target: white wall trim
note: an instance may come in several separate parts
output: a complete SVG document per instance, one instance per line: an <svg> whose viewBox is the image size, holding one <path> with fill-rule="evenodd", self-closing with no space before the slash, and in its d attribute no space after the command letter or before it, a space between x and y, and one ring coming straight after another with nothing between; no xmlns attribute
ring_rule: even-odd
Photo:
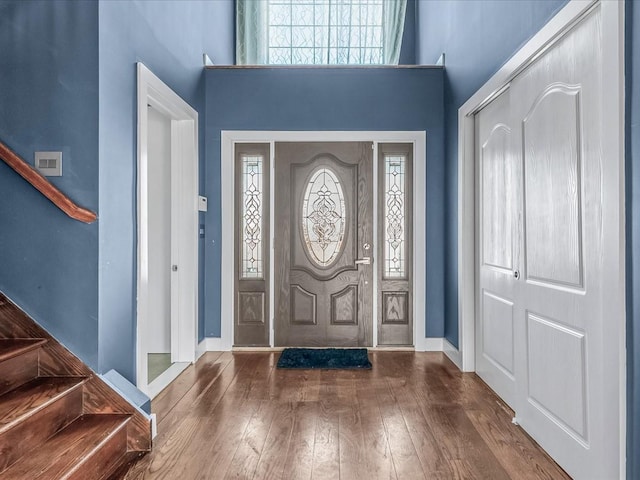
<svg viewBox="0 0 640 480"><path fill-rule="evenodd" d="M462 357L460 351L445 338L443 341L443 351L448 358L462 371Z"/></svg>
<svg viewBox="0 0 640 480"><path fill-rule="evenodd" d="M434 352L442 352L445 339L443 338L429 337L424 339L424 342L422 342L422 350L420 350L416 347L415 351Z"/></svg>
<svg viewBox="0 0 640 480"><path fill-rule="evenodd" d="M207 337L200 342L197 350L196 361L207 352L231 351L244 352L281 352L285 347L233 347L229 349L223 348L224 345L220 338L214 337ZM447 344L457 352L455 348L443 338L435 338L425 338L422 346L422 350L412 347L381 346L370 348L371 351L409 351L432 352L441 352L445 350Z"/></svg>
<svg viewBox="0 0 640 480"><path fill-rule="evenodd" d="M222 274L221 299L221 338L217 344L221 350L230 350L233 343L234 294L234 270L233 266L234 252L234 143L271 143L272 149L275 142L349 142L370 141L374 143L414 143L414 212L426 212L426 190L423 183L426 177L426 131L221 131L221 192L222 230L221 246L222 252L221 270ZM425 296L421 294L414 294L414 342L416 351L426 351L425 328ZM424 249L414 248L414 273L413 284L414 292L425 292L426 274L426 253ZM425 218L414 214L414 245L425 245L426 239ZM273 305L273 289L271 289L272 301ZM273 235L270 247L273 248ZM273 332L273 324L269 328ZM376 321L374 311L374 326ZM274 322L271 316L270 323Z"/></svg>
<svg viewBox="0 0 640 480"><path fill-rule="evenodd" d="M168 369L163 372L155 379L147 385L147 391L145 392L149 397L152 400L174 380L192 363L189 362L175 362Z"/></svg>
<svg viewBox="0 0 640 480"><path fill-rule="evenodd" d="M205 337L203 341L199 343L198 348L198 359L206 352L232 351L232 346L223 341L221 337Z"/></svg>
<svg viewBox="0 0 640 480"><path fill-rule="evenodd" d="M620 427L620 478L624 478L626 467L626 346L625 285L625 245L624 130L624 1L600 1L602 20L604 90L602 110L603 116L603 157L612 159L611 167L603 170L603 182L615 183L620 193L617 204L610 207L616 214L603 216L603 229L614 234L619 248L615 251L605 251L604 264L610 269L607 278L616 278L605 289L607 311L601 314L608 319L607 334L602 340L604 350L620 352L616 362L602 367L613 375L619 376L619 404L611 407L619 409ZM475 371L475 222L474 151L475 113L499 94L515 76L545 51L600 0L571 0L488 81L458 110L458 233L459 349L448 345L459 352L461 369L465 371ZM456 355L445 342L445 353L455 362Z"/></svg>
<svg viewBox="0 0 640 480"><path fill-rule="evenodd" d="M619 393L619 404L611 407L619 409L619 466L620 478L624 478L626 471L627 400L626 339L626 282L625 163L625 78L624 74L625 60L625 1L615 2L601 1L603 62L602 69L604 73L602 113L603 117L603 157L614 160L603 171L603 182L615 185L620 196L612 200L618 215L603 215L603 230L615 235L615 243L618 249L605 249L603 257L603 265L611 270L603 272L607 279L616 279L604 285L603 297L608 301L603 303L602 317L613 321L607 322L607 335L602 337L604 351L618 351L618 357L609 364L603 365L604 371L618 376L620 388ZM602 209L606 212L610 210L606 203Z"/></svg>
<svg viewBox="0 0 640 480"><path fill-rule="evenodd" d="M147 352L144 344L145 334L148 324L149 302L154 300L149 298L148 269L149 260L148 247L153 232L149 232L148 213L148 154L147 149L148 113L148 104L171 120L172 165L179 165L178 180L180 211L189 211L189 215L180 215L180 225L172 226L178 230L179 294L179 315L171 320L178 323L176 328L172 325L172 346L172 360L189 363L194 362L197 343L198 300L198 212L197 198L198 192L198 113L141 63L137 63L137 110L138 114L137 131L138 158L137 169L137 231L138 235L137 254L136 382L138 388L150 396L151 388L147 378Z"/></svg>
<svg viewBox="0 0 640 480"><path fill-rule="evenodd" d="M372 198L374 211L373 216L373 225L372 223L374 243L373 241L374 263L372 270L373 293L372 304L372 346L378 346L378 335L377 320L380 307L378 303L379 268L377 268L375 261L379 250L377 243L380 237L379 233L379 213L378 209L379 193L378 183L379 179L379 142L373 142L373 166L372 173L373 191ZM415 192L415 183L412 187ZM415 337L415 331L413 336Z"/></svg>
<svg viewBox="0 0 640 480"><path fill-rule="evenodd" d="M151 422L152 440L155 439L158 433L157 426L157 416L155 413L151 413L150 416Z"/></svg>
<svg viewBox="0 0 640 480"><path fill-rule="evenodd" d="M200 342L199 342L196 348L195 357L195 361L194 363L198 361L207 351L215 351L213 350L208 350L207 345L207 338L205 338Z"/></svg>

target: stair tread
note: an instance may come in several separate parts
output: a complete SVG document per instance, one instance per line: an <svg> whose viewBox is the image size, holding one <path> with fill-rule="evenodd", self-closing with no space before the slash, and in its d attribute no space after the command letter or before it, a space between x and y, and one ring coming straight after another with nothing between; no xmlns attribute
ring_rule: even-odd
<svg viewBox="0 0 640 480"><path fill-rule="evenodd" d="M73 389L81 385L86 381L86 377L39 377L1 396L0 397L0 433L9 429L33 412L37 411Z"/></svg>
<svg viewBox="0 0 640 480"><path fill-rule="evenodd" d="M53 436L35 451L19 460L0 474L0 479L27 479L31 480L40 479L61 479L72 473L85 460L98 450L100 446L114 434L126 426L130 416L125 414L89 414L80 417Z"/></svg>
<svg viewBox="0 0 640 480"><path fill-rule="evenodd" d="M47 339L27 338L20 338L16 339L0 339L0 362L4 361L37 348L46 343Z"/></svg>

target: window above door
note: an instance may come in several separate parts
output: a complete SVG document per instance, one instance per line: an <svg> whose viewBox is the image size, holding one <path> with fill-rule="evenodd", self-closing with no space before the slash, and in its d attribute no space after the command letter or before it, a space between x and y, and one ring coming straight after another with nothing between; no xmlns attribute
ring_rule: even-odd
<svg viewBox="0 0 640 480"><path fill-rule="evenodd" d="M236 53L237 63L241 65L398 65L405 18L406 0L236 0Z"/></svg>

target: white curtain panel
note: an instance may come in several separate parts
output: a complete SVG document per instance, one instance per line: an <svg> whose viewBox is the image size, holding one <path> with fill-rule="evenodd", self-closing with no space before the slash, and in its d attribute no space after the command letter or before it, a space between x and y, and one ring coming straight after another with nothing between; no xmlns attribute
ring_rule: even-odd
<svg viewBox="0 0 640 480"><path fill-rule="evenodd" d="M241 65L282 64L398 64L403 34L407 0L314 0L302 2L295 0L236 0L236 62Z"/></svg>
<svg viewBox="0 0 640 480"><path fill-rule="evenodd" d="M267 63L268 39L268 0L236 0L236 63L239 65L258 65Z"/></svg>
<svg viewBox="0 0 640 480"><path fill-rule="evenodd" d="M384 64L395 65L399 63L405 19L406 9L406 0L383 0L383 35L384 37L383 48Z"/></svg>

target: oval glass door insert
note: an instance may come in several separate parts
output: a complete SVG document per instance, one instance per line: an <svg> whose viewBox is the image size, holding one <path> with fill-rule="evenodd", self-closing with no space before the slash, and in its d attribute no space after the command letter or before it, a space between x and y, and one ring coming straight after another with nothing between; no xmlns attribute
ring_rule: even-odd
<svg viewBox="0 0 640 480"><path fill-rule="evenodd" d="M340 253L344 238L346 222L346 211L343 190L335 173L329 167L321 167L313 173L306 187L302 207L302 222L303 238L310 260L320 267L326 267L332 264Z"/></svg>

